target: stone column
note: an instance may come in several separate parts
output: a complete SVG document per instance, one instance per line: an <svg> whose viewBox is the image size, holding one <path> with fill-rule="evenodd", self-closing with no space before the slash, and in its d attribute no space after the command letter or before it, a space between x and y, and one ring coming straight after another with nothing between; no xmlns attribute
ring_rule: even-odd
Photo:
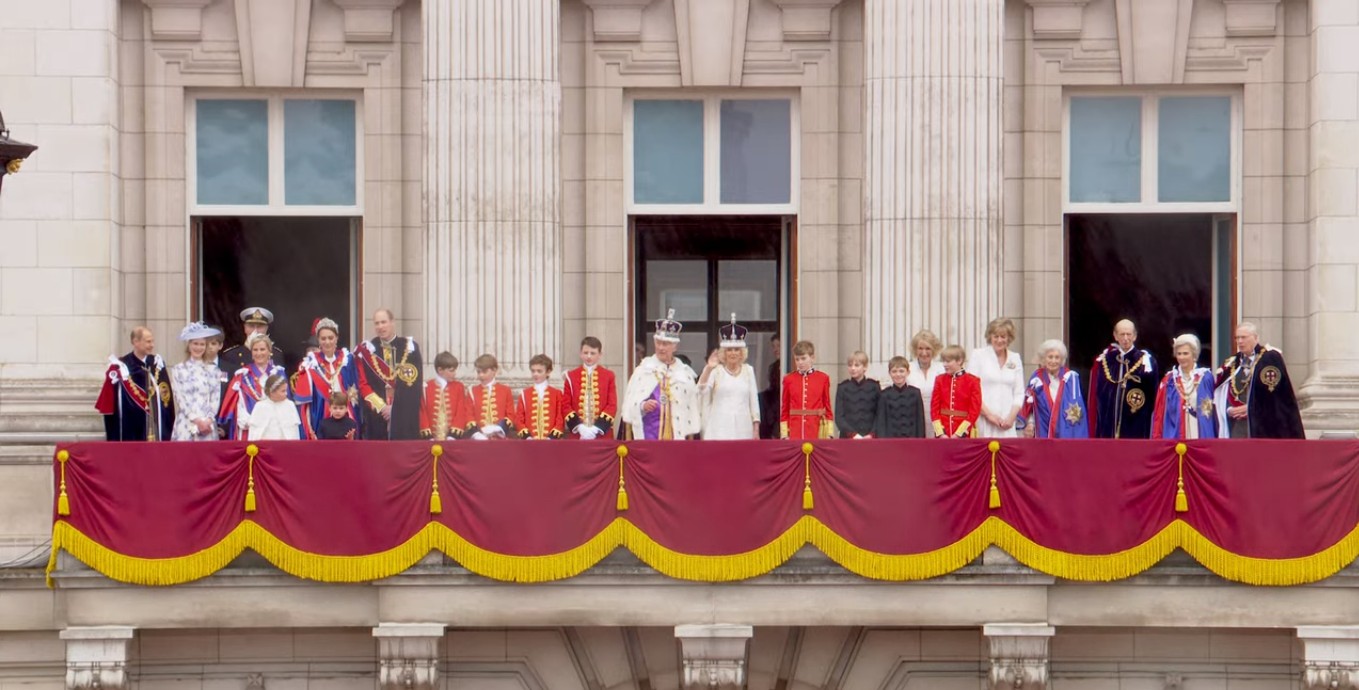
<svg viewBox="0 0 1359 690"><path fill-rule="evenodd" d="M987 624L982 629L990 644L990 661L989 686L993 690L1042 690L1047 687L1049 672L1049 641L1055 633L1055 628L1044 623L1029 624Z"/></svg>
<svg viewBox="0 0 1359 690"><path fill-rule="evenodd" d="M921 327L935 331L945 343L979 345L987 321L1002 314L1002 188L1003 0L865 0L864 42L865 62L864 279L864 349L876 365L906 350L910 336Z"/></svg>
<svg viewBox="0 0 1359 690"><path fill-rule="evenodd" d="M462 0L423 3L424 51L426 260L426 351L448 350L467 361L485 351L497 354L507 377L527 376L527 359L538 353L561 357L561 85L559 71L560 29L559 0Z"/></svg>
<svg viewBox="0 0 1359 690"><path fill-rule="evenodd" d="M126 667L129 656L129 643L134 634L134 628L122 626L98 626L94 627L75 627L62 630L59 635L66 643L67 670L65 687L69 690L85 690L89 689L118 690L129 687Z"/></svg>
<svg viewBox="0 0 1359 690"><path fill-rule="evenodd" d="M1359 626L1303 626L1297 628L1297 635L1300 643L1303 687L1309 690L1359 690Z"/></svg>
<svg viewBox="0 0 1359 690"><path fill-rule="evenodd" d="M675 627L675 635L679 644L682 663L681 676L681 687L687 689L711 689L738 690L745 687L750 641L753 636L753 627L748 625L715 624L711 625L681 625Z"/></svg>
<svg viewBox="0 0 1359 690"><path fill-rule="evenodd" d="M1359 36L1359 6L1352 0L1312 0L1310 12L1311 52L1308 94L1311 106L1308 137L1310 153L1308 177L1310 258L1306 276L1308 325L1311 336L1310 376L1301 389L1304 420L1309 432L1359 429L1359 400L1353 392L1359 384L1359 342L1353 337L1359 326L1359 206L1359 138L1359 51L1354 47ZM1287 359L1302 357L1308 353L1284 353ZM1265 333L1264 339L1277 339L1279 334Z"/></svg>
<svg viewBox="0 0 1359 690"><path fill-rule="evenodd" d="M431 690L440 686L438 676L439 642L444 638L445 628L444 624L426 623L415 624L381 623L372 631L379 644L379 687L383 690Z"/></svg>

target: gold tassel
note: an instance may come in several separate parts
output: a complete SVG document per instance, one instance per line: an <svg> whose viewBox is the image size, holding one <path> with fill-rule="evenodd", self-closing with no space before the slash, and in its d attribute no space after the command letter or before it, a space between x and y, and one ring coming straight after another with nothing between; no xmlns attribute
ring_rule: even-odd
<svg viewBox="0 0 1359 690"><path fill-rule="evenodd" d="M629 504L628 497L625 486L624 471L624 459L628 454L627 446L619 445L616 449L619 465L619 474L616 510L620 512L629 510Z"/></svg>
<svg viewBox="0 0 1359 690"><path fill-rule="evenodd" d="M1183 443L1176 443L1175 450L1178 456L1178 466L1177 489L1175 499L1175 512L1180 513L1188 512L1187 496L1184 489L1183 468L1184 458L1187 451L1187 446Z"/></svg>
<svg viewBox="0 0 1359 690"><path fill-rule="evenodd" d="M68 451L64 449L57 452L57 457L60 464L60 480L57 513L61 516L70 516L70 504L66 489L66 474L65 465L70 456Z"/></svg>
<svg viewBox="0 0 1359 690"><path fill-rule="evenodd" d="M253 468L254 458L258 455L259 449L255 444L251 444L246 447L246 452L248 456L248 486L244 503L244 512L251 513L256 511L256 498L254 489Z"/></svg>
<svg viewBox="0 0 1359 690"><path fill-rule="evenodd" d="M804 454L804 490L803 494L802 507L804 511L814 510L814 498L811 486L810 473L810 456L814 449L812 444L808 442L803 442L801 449Z"/></svg>
<svg viewBox="0 0 1359 690"><path fill-rule="evenodd" d="M438 459L443 453L443 447L439 444L434 444L431 450L433 457L433 470L432 493L430 499L429 510L430 514L434 515L441 514L442 510L442 503L438 488L437 471Z"/></svg>
<svg viewBox="0 0 1359 690"><path fill-rule="evenodd" d="M988 449L991 454L991 469L990 484L988 504L988 509L996 509L1001 507L1001 500L997 482L996 459L1001 444L997 441L993 440L988 445Z"/></svg>

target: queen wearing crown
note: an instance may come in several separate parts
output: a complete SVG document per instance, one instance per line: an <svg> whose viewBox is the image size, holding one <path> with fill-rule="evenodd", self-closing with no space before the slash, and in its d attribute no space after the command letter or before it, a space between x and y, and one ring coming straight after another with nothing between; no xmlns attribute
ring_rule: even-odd
<svg viewBox="0 0 1359 690"><path fill-rule="evenodd" d="M695 374L691 368L675 357L682 325L674 319L675 311L670 309L666 318L657 321L654 339L655 354L643 359L635 369L627 386L622 413L623 422L630 426L633 438L639 440L665 440L682 439L700 432L700 415Z"/></svg>
<svg viewBox="0 0 1359 690"><path fill-rule="evenodd" d="M698 382L698 392L702 414L702 438L706 440L742 440L758 438L760 418L758 389L753 368L746 363L748 330L736 323L736 316L732 313L731 322L719 329L720 349L711 354Z"/></svg>

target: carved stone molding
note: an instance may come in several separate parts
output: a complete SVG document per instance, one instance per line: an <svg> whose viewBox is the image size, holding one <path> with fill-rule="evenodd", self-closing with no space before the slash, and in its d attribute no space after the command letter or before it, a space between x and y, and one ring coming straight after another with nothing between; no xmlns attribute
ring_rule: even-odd
<svg viewBox="0 0 1359 690"><path fill-rule="evenodd" d="M745 54L750 0L674 0L674 7L681 71L681 83L685 86L709 86L734 87L741 86Z"/></svg>
<svg viewBox="0 0 1359 690"><path fill-rule="evenodd" d="M715 624L711 625L681 625L675 627L675 635L678 641L682 663L681 687L688 689L738 689L744 687L750 642L753 635L753 627L748 625Z"/></svg>
<svg viewBox="0 0 1359 690"><path fill-rule="evenodd" d="M782 13L781 20L782 33L784 41L823 41L831 39L832 23L832 12L843 0L772 0L773 4L779 7Z"/></svg>
<svg viewBox="0 0 1359 690"><path fill-rule="evenodd" d="M1278 10L1281 3L1280 0L1223 0L1226 16L1226 32L1228 37L1275 36L1278 31Z"/></svg>
<svg viewBox="0 0 1359 690"><path fill-rule="evenodd" d="M1115 0L1119 47L1124 84L1183 84L1194 0ZM1165 41L1167 34L1172 39L1171 50L1166 50Z"/></svg>
<svg viewBox="0 0 1359 690"><path fill-rule="evenodd" d="M1049 672L1049 641L1055 633L1055 628L1043 623L1028 624L988 624L982 629L990 644L990 660L989 687L993 690L1041 690L1047 687Z"/></svg>
<svg viewBox="0 0 1359 690"><path fill-rule="evenodd" d="M356 42L370 42L379 41L384 42L393 40L395 28L395 13L406 0L332 0L344 13L344 28L346 40Z"/></svg>
<svg viewBox="0 0 1359 690"><path fill-rule="evenodd" d="M1359 690L1359 626L1304 626L1297 628L1297 636L1301 645L1303 687L1309 690Z"/></svg>
<svg viewBox="0 0 1359 690"><path fill-rule="evenodd" d="M419 624L381 623L372 630L379 643L379 687L383 690L432 690L438 686L438 648L445 631L444 625L435 623Z"/></svg>
<svg viewBox="0 0 1359 690"><path fill-rule="evenodd" d="M127 669L129 643L134 634L134 628L125 626L95 626L91 627L75 627L62 630L59 635L61 639L66 641L66 689L71 690L122 690L129 687Z"/></svg>
<svg viewBox="0 0 1359 690"><path fill-rule="evenodd" d="M202 10L215 0L142 0L151 12L151 37L156 40L172 40L197 41L201 39L202 19Z"/></svg>
<svg viewBox="0 0 1359 690"><path fill-rule="evenodd" d="M1034 39L1080 39L1083 28L1083 11L1090 0L1027 0L1028 5L1032 8L1032 31Z"/></svg>
<svg viewBox="0 0 1359 690"><path fill-rule="evenodd" d="M635 42L641 40L642 19L643 11L654 0L582 0L591 10L593 21L593 37L596 42Z"/></svg>
<svg viewBox="0 0 1359 690"><path fill-rule="evenodd" d="M243 83L244 87L302 87L304 83L307 50L310 31L311 0L236 0L235 9Z"/></svg>

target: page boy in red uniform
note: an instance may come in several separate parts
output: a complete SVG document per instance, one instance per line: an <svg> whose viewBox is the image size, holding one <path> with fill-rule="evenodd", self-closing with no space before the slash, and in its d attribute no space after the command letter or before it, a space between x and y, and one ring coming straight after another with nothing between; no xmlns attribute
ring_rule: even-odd
<svg viewBox="0 0 1359 690"><path fill-rule="evenodd" d="M422 438L439 440L461 438L470 420L468 395L464 385L456 380L456 371L460 362L449 352L440 352L435 359L435 367L437 375L426 384L420 422Z"/></svg>
<svg viewBox="0 0 1359 690"><path fill-rule="evenodd" d="M564 380L564 394L567 407L566 426L567 436L588 440L596 438L610 438L618 406L615 373L598 364L602 351L602 344L598 338L587 336L581 342L580 357L582 365L568 372Z"/></svg>
<svg viewBox="0 0 1359 690"><path fill-rule="evenodd" d="M784 377L782 386L780 427L782 439L808 439L831 438L833 434L833 412L831 408L831 382L827 373L814 369L815 351L814 345L808 341L799 341L792 348L795 370Z"/></svg>
<svg viewBox="0 0 1359 690"><path fill-rule="evenodd" d="M563 438L565 431L566 401L562 391L549 385L547 379L553 367L552 359L543 354L537 354L530 359L530 369L533 385L522 390L517 400L514 423L520 438L538 440Z"/></svg>
<svg viewBox="0 0 1359 690"><path fill-rule="evenodd" d="M975 436L975 426L981 411L982 402L980 379L963 368L966 356L962 347L954 345L944 348L940 355L946 373L936 376L931 401L931 415L935 438L966 438Z"/></svg>

